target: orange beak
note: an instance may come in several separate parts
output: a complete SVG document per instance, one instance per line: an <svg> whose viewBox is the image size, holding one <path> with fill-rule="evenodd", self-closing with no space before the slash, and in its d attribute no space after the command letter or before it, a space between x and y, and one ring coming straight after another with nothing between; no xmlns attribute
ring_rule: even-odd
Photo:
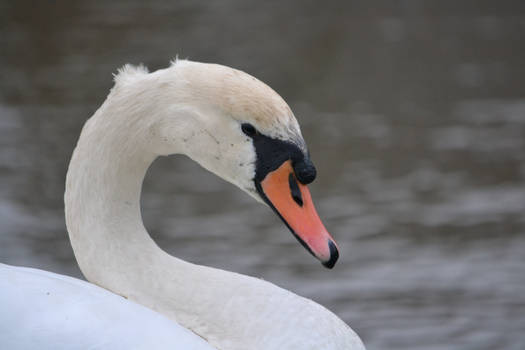
<svg viewBox="0 0 525 350"><path fill-rule="evenodd" d="M339 256L337 246L333 239L324 226L317 213L311 198L310 192L306 186L297 181L292 166L291 161L287 160L277 169L267 174L260 184L266 200L268 203L281 218L299 241L310 253L320 260L325 267L332 268L335 264Z"/></svg>

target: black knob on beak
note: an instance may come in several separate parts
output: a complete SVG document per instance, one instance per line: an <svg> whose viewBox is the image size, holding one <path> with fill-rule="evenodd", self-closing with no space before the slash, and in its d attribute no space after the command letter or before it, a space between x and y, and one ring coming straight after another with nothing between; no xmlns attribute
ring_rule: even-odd
<svg viewBox="0 0 525 350"><path fill-rule="evenodd" d="M311 161L308 157L304 157L302 160L294 162L293 165L295 175L298 181L305 185L310 183L314 181L316 176L316 171L315 167Z"/></svg>

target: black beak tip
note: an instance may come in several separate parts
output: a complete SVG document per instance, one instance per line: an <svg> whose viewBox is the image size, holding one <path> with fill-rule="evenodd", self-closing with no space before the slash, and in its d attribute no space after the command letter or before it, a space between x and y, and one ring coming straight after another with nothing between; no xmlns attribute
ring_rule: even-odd
<svg viewBox="0 0 525 350"><path fill-rule="evenodd" d="M333 242L331 241L328 242L330 253L330 259L326 261L322 262L322 265L329 269L332 269L335 265L339 257L339 254L337 248Z"/></svg>

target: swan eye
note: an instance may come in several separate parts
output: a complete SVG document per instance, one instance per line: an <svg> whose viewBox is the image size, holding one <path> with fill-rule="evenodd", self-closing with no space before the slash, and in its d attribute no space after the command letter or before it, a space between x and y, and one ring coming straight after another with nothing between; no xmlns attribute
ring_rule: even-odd
<svg viewBox="0 0 525 350"><path fill-rule="evenodd" d="M242 131L248 136L251 137L255 136L257 133L257 131L254 126L249 123L243 123L241 126Z"/></svg>

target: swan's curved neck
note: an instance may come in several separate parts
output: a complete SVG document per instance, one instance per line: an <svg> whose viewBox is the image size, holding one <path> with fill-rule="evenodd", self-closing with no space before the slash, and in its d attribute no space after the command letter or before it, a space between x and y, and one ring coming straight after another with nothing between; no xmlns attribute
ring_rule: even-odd
<svg viewBox="0 0 525 350"><path fill-rule="evenodd" d="M184 278L185 269L191 265L168 255L159 248L151 238L144 227L141 215L140 200L142 183L148 168L158 155L168 153L153 142L159 138L157 134L162 127L163 114L166 104L162 104L162 87L156 77L151 74L131 88L117 84L101 107L85 124L70 163L66 180L65 203L66 223L76 258L82 271L88 280L124 296L143 301L144 295L156 294L155 286L163 288L160 283L172 285ZM175 113L170 109L169 118L179 118L180 123L188 126L184 113ZM170 153L177 153L182 147L176 139L170 140ZM180 139L184 138L184 132L196 132L187 128L180 128ZM174 288L172 292L184 302L183 296L176 294L183 288ZM194 136L192 142L204 142Z"/></svg>
<svg viewBox="0 0 525 350"><path fill-rule="evenodd" d="M163 150L152 144L152 133L159 132L158 122L162 123L162 115L154 114L159 101L148 94L158 94L154 87L148 86L146 81L143 88L133 96L127 96L133 103L124 108L119 102L119 92L114 90L106 101L84 127L70 163L66 180L65 207L67 227L76 258L87 280L162 313L210 340L216 335L225 335L228 327L235 329L231 322L238 322L240 327L245 318L242 314L247 311L246 305L242 308L233 303L229 312L225 312L224 302L236 294L240 301L255 288L251 284L260 284L259 280L233 273L188 263L169 255L160 249L151 238L144 227L141 216L140 205L141 186L148 167ZM195 147L209 141L208 135L187 126L193 122L182 113L178 115L172 113L169 118L179 118L186 130L180 130L181 153L189 147L188 142L195 142ZM169 153L177 153L176 141ZM192 133L186 140L184 132Z"/></svg>
<svg viewBox="0 0 525 350"><path fill-rule="evenodd" d="M127 139L123 132L120 136L111 128L102 130L101 122L104 116L96 114L85 126L70 163L66 182L65 205L67 227L75 254L80 267L88 280L122 294L122 290L116 291L122 287L122 276L128 276L130 271L143 267L137 260L146 255L156 254L158 249L145 230L141 217L140 204L141 186L147 169L156 156L148 154Z"/></svg>

